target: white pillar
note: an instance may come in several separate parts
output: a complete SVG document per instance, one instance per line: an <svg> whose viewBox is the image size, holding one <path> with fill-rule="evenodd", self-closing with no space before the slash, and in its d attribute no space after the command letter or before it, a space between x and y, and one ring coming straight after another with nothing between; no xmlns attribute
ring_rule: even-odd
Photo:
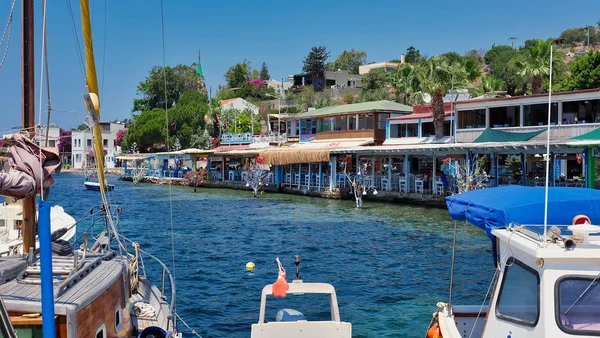
<svg viewBox="0 0 600 338"><path fill-rule="evenodd" d="M433 170L431 182L431 186L432 192L433 194L437 194L436 183L437 175L436 160L436 156L434 152L433 157Z"/></svg>
<svg viewBox="0 0 600 338"><path fill-rule="evenodd" d="M387 190L390 191L392 186L392 157L390 156L388 156L388 175Z"/></svg>
<svg viewBox="0 0 600 338"><path fill-rule="evenodd" d="M319 163L319 181L318 190L321 191L322 182L323 178L322 171L322 164L324 163L320 162Z"/></svg>
<svg viewBox="0 0 600 338"><path fill-rule="evenodd" d="M298 165L298 176L299 178L297 183L298 185L298 190L300 189L302 180L302 174L301 167L302 169L300 162Z"/></svg>
<svg viewBox="0 0 600 338"><path fill-rule="evenodd" d="M312 176L312 170L311 172L312 167L312 163L309 163L308 166L308 179L306 183L307 183L308 189L310 189Z"/></svg>
<svg viewBox="0 0 600 338"><path fill-rule="evenodd" d="M329 191L332 192L334 187L335 187L336 181L337 161L335 156L331 156L330 159L330 174Z"/></svg>
<svg viewBox="0 0 600 338"><path fill-rule="evenodd" d="M488 107L486 107L485 112L485 124L486 128L490 128L490 112Z"/></svg>

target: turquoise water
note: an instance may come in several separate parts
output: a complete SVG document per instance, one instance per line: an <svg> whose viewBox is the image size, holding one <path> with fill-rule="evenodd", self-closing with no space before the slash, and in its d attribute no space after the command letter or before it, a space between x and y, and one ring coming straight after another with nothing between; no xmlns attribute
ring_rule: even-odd
<svg viewBox="0 0 600 338"><path fill-rule="evenodd" d="M177 310L181 317L204 337L249 337L251 324L258 321L261 288L277 279L276 257L280 258L287 271L288 282L295 278L294 255L302 256L301 274L305 282L328 282L336 287L342 320L353 323L353 337L423 337L436 303L448 299L452 236L452 223L446 210L378 203L366 201L363 210L354 209L352 201L338 201L277 194L266 194L254 199L251 192L201 188L195 194L191 188L172 186L172 201L176 262ZM171 264L170 207L168 186L147 184L136 186L109 176L109 182L117 185L110 198L122 206L121 232L139 242L143 248ZM455 303L480 304L493 272L490 244L484 232L469 225L459 224L457 246ZM82 175L64 174L56 177L49 202L61 205L77 219L90 207L99 203L99 193L84 190ZM328 307L325 298L298 298L268 301L267 320L273 320L277 309L292 306L302 311L311 319L327 318ZM245 272L245 264L250 261L256 264L255 272ZM180 331L188 331L180 324Z"/></svg>

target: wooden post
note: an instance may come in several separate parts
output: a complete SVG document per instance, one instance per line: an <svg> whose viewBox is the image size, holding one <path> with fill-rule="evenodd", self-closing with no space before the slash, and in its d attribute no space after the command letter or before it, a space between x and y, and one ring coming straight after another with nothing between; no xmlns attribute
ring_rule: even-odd
<svg viewBox="0 0 600 338"><path fill-rule="evenodd" d="M34 46L34 11L33 0L24 0L22 3L22 34L23 38L22 51L22 128L28 132L32 140L35 135L35 110L34 101L35 97ZM36 222L35 217L36 213L34 196L29 196L23 199L23 221L22 225L23 243L23 254L26 255L31 247L35 248L35 241L36 231L35 226Z"/></svg>

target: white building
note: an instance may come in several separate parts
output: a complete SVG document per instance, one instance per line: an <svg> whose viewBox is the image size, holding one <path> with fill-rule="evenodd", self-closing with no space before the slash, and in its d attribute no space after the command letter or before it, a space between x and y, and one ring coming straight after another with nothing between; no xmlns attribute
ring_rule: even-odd
<svg viewBox="0 0 600 338"><path fill-rule="evenodd" d="M290 81L284 81L266 80L268 81L264 81L268 87L275 89L278 93L283 94L283 93L291 88L293 83Z"/></svg>
<svg viewBox="0 0 600 338"><path fill-rule="evenodd" d="M125 128L124 124L108 122L101 122L103 147L106 153L104 156L105 164L105 168L115 168L116 156L120 152L120 148L116 144L116 136L119 131ZM87 130L83 131L72 131L72 156L71 161L73 165L73 168L82 168L86 165L88 149L93 149L93 139L91 130Z"/></svg>
<svg viewBox="0 0 600 338"><path fill-rule="evenodd" d="M50 124L48 131L48 147L58 147L59 140L60 136L60 128L54 124ZM46 126L41 126L37 131L34 140L35 143L42 146L45 146L46 132ZM9 139L12 137L13 133L2 134L2 139Z"/></svg>
<svg viewBox="0 0 600 338"><path fill-rule="evenodd" d="M222 110L235 109L240 110L238 111L250 110L254 115L258 115L259 111L259 108L255 105L247 101L242 98L235 98L231 99L223 100L221 102L221 106Z"/></svg>

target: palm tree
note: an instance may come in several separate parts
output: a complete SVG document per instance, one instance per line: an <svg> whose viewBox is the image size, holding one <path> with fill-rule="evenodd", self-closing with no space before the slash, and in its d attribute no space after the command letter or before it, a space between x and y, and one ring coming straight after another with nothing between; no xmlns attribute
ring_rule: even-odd
<svg viewBox="0 0 600 338"><path fill-rule="evenodd" d="M209 103L207 112L204 117L204 119L207 130L211 130L213 132L212 135L217 135L216 133L218 130L218 135L221 135L222 131L221 126L222 128L221 119L220 121L221 107L220 100L215 99L213 98Z"/></svg>
<svg viewBox="0 0 600 338"><path fill-rule="evenodd" d="M419 85L415 70L412 65L404 64L397 69L393 72L389 74L389 81L391 85L395 90L397 96L402 95L403 104L407 105L413 103L411 100L411 95L419 91Z"/></svg>
<svg viewBox="0 0 600 338"><path fill-rule="evenodd" d="M482 78L478 86L472 87L470 91L472 95L476 97L483 96L487 96L491 94L495 94L495 93L504 89L504 82L492 76L487 76Z"/></svg>
<svg viewBox="0 0 600 338"><path fill-rule="evenodd" d="M538 94L542 93L543 85L543 81L545 77L549 76L550 70L550 54L552 42L550 41L537 40L536 44L525 50L525 60L516 60L515 64L519 71L518 75L519 75L526 79L531 80L532 94ZM559 63L562 63L562 59L560 51L556 50L554 54L553 59L553 68L558 67Z"/></svg>
<svg viewBox="0 0 600 338"><path fill-rule="evenodd" d="M417 74L417 78L420 84L421 91L415 94L423 98L425 93L431 95L431 101L435 134L437 140L443 137L444 107L444 97L452 87L452 74L454 74L454 88L463 88L467 78L466 70L459 64L449 65L441 60L434 58L423 65L416 68Z"/></svg>

